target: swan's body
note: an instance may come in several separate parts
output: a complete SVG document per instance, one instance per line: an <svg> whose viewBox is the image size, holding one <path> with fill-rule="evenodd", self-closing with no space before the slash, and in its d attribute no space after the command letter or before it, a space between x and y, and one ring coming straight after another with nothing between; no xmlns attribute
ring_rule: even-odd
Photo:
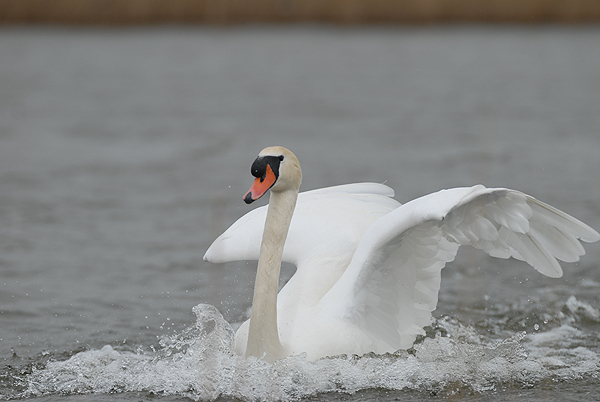
<svg viewBox="0 0 600 402"><path fill-rule="evenodd" d="M259 260L252 315L236 332L236 352L272 360L305 352L311 361L327 355L393 352L411 346L415 339L431 321L431 313L436 307L442 267L453 260L460 245L468 244L485 251L491 256L524 260L540 272L551 277L562 277L562 271L556 259L572 263L585 253L578 239L589 242L600 240L600 235L587 225L552 207L518 191L506 189L489 189L482 186L444 190L414 200L403 205L392 199L393 191L383 184L362 183L319 189L298 194L301 177L300 167L295 156L285 148L273 147L263 150L255 162L252 172L257 179L245 198L248 203L260 197L270 188L272 192L270 206L256 209L243 216L215 241L204 257L209 261ZM297 271L277 296L280 261L296 264Z"/></svg>

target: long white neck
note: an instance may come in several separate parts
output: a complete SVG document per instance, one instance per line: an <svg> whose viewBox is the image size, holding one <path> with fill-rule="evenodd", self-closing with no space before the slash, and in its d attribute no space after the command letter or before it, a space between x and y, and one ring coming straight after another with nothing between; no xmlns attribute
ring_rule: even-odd
<svg viewBox="0 0 600 402"><path fill-rule="evenodd" d="M261 246L254 292L251 316L250 320L246 355L262 358L268 361L274 361L287 355L279 339L277 320L277 296L282 254L285 242L297 199L298 191L288 190L281 192L271 192L270 199Z"/></svg>

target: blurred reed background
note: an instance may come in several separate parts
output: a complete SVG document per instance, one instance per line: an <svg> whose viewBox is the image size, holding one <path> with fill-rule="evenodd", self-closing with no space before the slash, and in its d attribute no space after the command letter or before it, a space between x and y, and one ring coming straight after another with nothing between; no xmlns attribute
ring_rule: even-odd
<svg viewBox="0 0 600 402"><path fill-rule="evenodd" d="M17 24L39 23L52 24L86 24L109 25L148 24L192 24L199 23L222 24L257 23L321 22L346 24L399 23L421 24L426 23L455 23L459 22L486 23L600 23L600 0L594 0L0 0L0 23Z"/></svg>

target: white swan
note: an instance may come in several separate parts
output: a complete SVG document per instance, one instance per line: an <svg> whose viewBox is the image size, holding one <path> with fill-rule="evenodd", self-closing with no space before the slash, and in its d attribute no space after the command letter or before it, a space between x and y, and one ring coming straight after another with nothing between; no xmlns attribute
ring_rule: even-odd
<svg viewBox="0 0 600 402"><path fill-rule="evenodd" d="M259 260L251 316L236 332L236 352L270 361L305 352L309 360L339 354L386 353L410 347L416 338L431 321L431 313L436 307L442 267L453 260L460 245L472 245L495 257L524 260L545 276L562 277L562 271L556 259L568 262L577 261L585 252L578 239L588 242L600 240L600 234L578 220L521 192L501 188L489 189L482 186L444 190L418 198L403 205L392 199L393 191L385 185L370 183L351 184L298 193L301 180L300 164L293 153L282 147L268 147L261 152L250 168L256 182L243 199L249 204L271 189L270 204L247 213L216 239L203 258L216 263L238 260ZM277 295L281 260L296 264L297 271Z"/></svg>

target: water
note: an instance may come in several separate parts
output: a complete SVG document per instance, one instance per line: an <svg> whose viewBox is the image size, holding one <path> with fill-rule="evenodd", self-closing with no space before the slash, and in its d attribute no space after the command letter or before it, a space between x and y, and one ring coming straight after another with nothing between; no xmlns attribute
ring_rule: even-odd
<svg viewBox="0 0 600 402"><path fill-rule="evenodd" d="M600 30L596 27L541 27L339 28L315 26L139 29L0 28L0 399L124 401L152 398L168 401L195 400L422 400L457 397L469 400L591 400L600 390L600 244L585 245L587 253L578 264L562 264L566 275L559 280L546 278L519 262L493 259L467 248L444 270L436 321L412 350L388 356L340 357L310 363L296 356L272 365L231 355L229 326L208 305L217 307L226 321L235 324L248 317L255 263L212 265L200 260L213 239L249 208L240 199L250 184L249 166L261 148L278 143L295 151L304 167L303 190L358 181L387 181L402 202L442 188L479 183L520 189L600 229ZM283 281L294 272L285 267Z"/></svg>

